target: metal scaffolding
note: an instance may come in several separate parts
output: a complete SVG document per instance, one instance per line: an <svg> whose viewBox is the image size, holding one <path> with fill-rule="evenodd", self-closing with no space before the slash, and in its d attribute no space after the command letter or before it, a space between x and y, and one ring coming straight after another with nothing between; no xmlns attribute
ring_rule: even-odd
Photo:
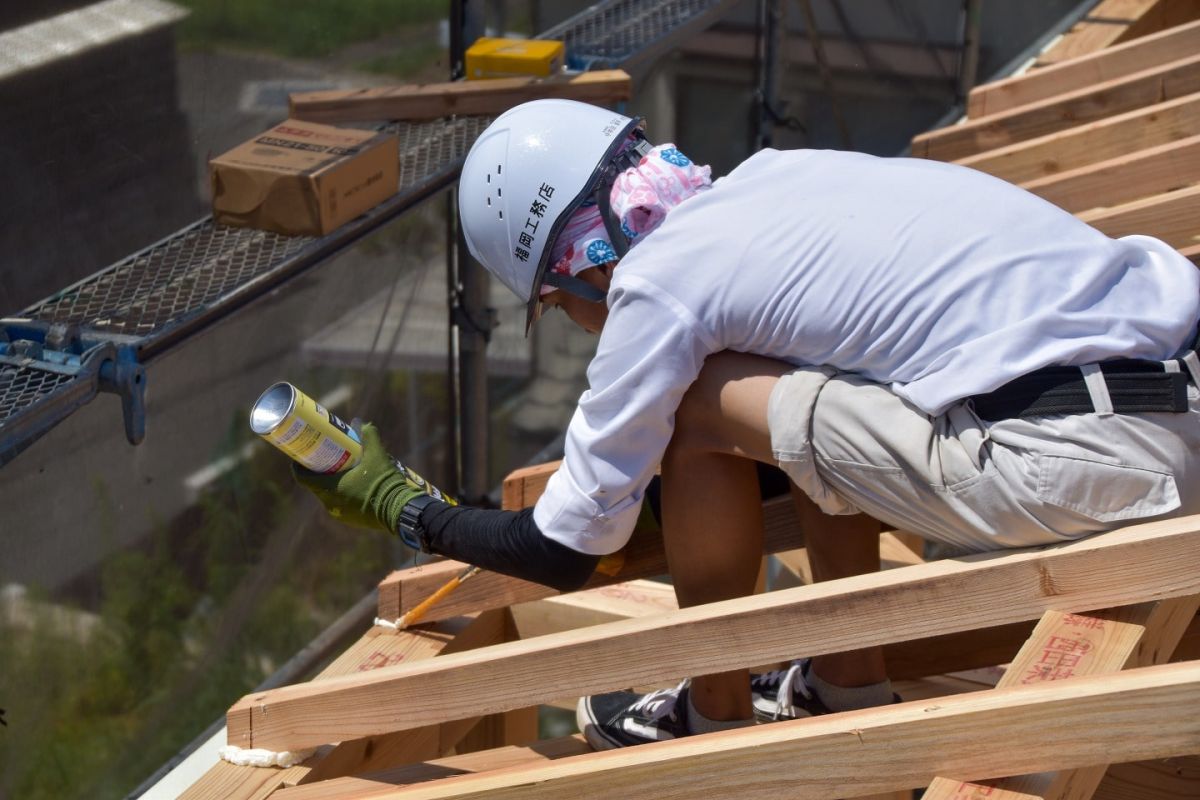
<svg viewBox="0 0 1200 800"><path fill-rule="evenodd" d="M401 165L398 195L325 237L290 237L263 231L217 225L208 216L0 322L0 466L103 390L122 396L127 438L137 444L144 434L145 365L175 345L345 247L454 182L469 147L491 118L459 117L419 123L393 123L384 127L399 136ZM654 59L694 32L705 28L736 4L736 0L604 0L540 35L565 40L570 63L580 69L619 67L633 69Z"/></svg>

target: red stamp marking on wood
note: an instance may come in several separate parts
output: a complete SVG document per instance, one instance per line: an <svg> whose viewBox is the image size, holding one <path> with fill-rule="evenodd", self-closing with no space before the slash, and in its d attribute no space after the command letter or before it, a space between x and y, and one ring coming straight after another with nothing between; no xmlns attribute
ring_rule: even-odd
<svg viewBox="0 0 1200 800"><path fill-rule="evenodd" d="M656 595L651 595L620 586L601 587L598 591L601 595L609 598L641 604L649 604L674 610L674 604L667 598Z"/></svg>
<svg viewBox="0 0 1200 800"><path fill-rule="evenodd" d="M1029 670L1022 680L1021 684L1029 684L1037 682L1069 678L1075 675L1075 670L1093 649L1093 643L1085 638L1074 639L1062 636L1052 635L1044 647L1041 657Z"/></svg>
<svg viewBox="0 0 1200 800"><path fill-rule="evenodd" d="M1070 614L1062 616L1063 623L1068 626L1089 629L1100 630L1104 628L1104 620L1099 618Z"/></svg>
<svg viewBox="0 0 1200 800"><path fill-rule="evenodd" d="M399 653L390 654L380 651L376 651L370 654L357 668L357 671L367 671L396 664L404 659L404 655Z"/></svg>
<svg viewBox="0 0 1200 800"><path fill-rule="evenodd" d="M976 800L994 795L995 787L986 786L963 782L956 789L950 800Z"/></svg>

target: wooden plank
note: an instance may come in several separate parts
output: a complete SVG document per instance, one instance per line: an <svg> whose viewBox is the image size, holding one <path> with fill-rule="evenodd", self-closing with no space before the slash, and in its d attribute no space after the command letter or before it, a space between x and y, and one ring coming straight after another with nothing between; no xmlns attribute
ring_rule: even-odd
<svg viewBox="0 0 1200 800"><path fill-rule="evenodd" d="M643 580L638 580L568 594L516 605L510 608L521 639L525 639L624 619L644 617L678 609L674 588L669 584Z"/></svg>
<svg viewBox="0 0 1200 800"><path fill-rule="evenodd" d="M343 742L304 765L310 769L293 783L307 783L442 756L481 724L493 725L497 723L474 716L400 733L385 733ZM357 667L352 666L357 646L343 654L348 670L337 674L354 674L400 663L409 663L496 644L508 640L508 617L502 609L456 619L452 629L439 631L436 641L446 633L453 634L439 647L427 642L422 650L414 650L411 639L425 634L421 627L397 632L378 630L368 656L363 649Z"/></svg>
<svg viewBox="0 0 1200 800"><path fill-rule="evenodd" d="M486 80L296 93L289 95L289 113L293 118L325 123L382 120L424 120L456 115L495 115L526 101L544 98L563 98L604 105L629 100L632 95L631 76L620 70L602 70L547 78L520 77Z"/></svg>
<svg viewBox="0 0 1200 800"><path fill-rule="evenodd" d="M432 621L460 615L469 611L503 607L553 596L558 592L548 587L491 572L483 571L432 608L423 619ZM455 561L439 561L417 567L391 573L378 586L379 617L386 619L395 619L429 596L467 565ZM667 574L668 570L661 535L658 531L636 530L623 550L623 564L615 574L595 573L583 588L588 589ZM795 509L790 497L782 496L763 503L764 525L764 555L794 549L804 544L802 532L796 522Z"/></svg>
<svg viewBox="0 0 1200 800"><path fill-rule="evenodd" d="M968 117L974 119L1008 110L1120 77L1200 53L1200 21L1172 28L1056 65L979 86L970 91L968 103Z"/></svg>
<svg viewBox="0 0 1200 800"><path fill-rule="evenodd" d="M1169 658L1200 605L1200 597L1193 596L1134 605L1093 614L1066 614L1055 611L1047 612L997 685L1002 688L1090 675L1101 675L1151 663L1164 663ZM965 786L976 788L980 796L994 796L994 800L1017 800L1031 796L1048 800L1089 800L1104 776L1106 765L1093 765L1065 772L1018 776L975 784L964 784L960 778L939 777L932 782L923 796L923 800L951 800L962 795Z"/></svg>
<svg viewBox="0 0 1200 800"><path fill-rule="evenodd" d="M938 772L962 773L968 781L995 774L1070 768L1108 759L1139 760L1188 754L1200 741L1200 664L1190 663L1145 668L1112 675L1036 684L779 723L559 759L546 764L505 769L402 788L385 786L348 795L361 799L475 798L502 799L649 797L671 800L696 797L699 780L704 798L787 797L796 800L822 800L923 786ZM286 788L277 794L278 800L289 800ZM1070 731L1086 731L1086 735L1061 735ZM1047 746L1047 735L1054 735L1054 746Z"/></svg>
<svg viewBox="0 0 1200 800"><path fill-rule="evenodd" d="M533 506L544 491L551 476L555 473L562 462L558 460L539 464L515 470L504 479L502 486L502 507L511 510L517 510Z"/></svg>
<svg viewBox="0 0 1200 800"><path fill-rule="evenodd" d="M1183 140L1136 152L1074 170L1024 183L1022 187L1068 211L1076 213L1099 207L1113 206L1186 187L1200 182L1200 134Z"/></svg>
<svg viewBox="0 0 1200 800"><path fill-rule="evenodd" d="M959 159L955 163L977 169L1018 184L1061 173L1190 137L1200 132L1200 93L1121 114L1096 122Z"/></svg>
<svg viewBox="0 0 1200 800"><path fill-rule="evenodd" d="M237 800L258 800L277 787L369 770L402 762L438 757L459 740L476 723L473 718L445 724L429 726L400 735L386 734L343 743L320 751L302 764L285 770L272 770L238 766L220 761L180 796L185 800L214 800L226 798ZM341 675L356 674L394 664L424 660L442 654L502 641L503 619L498 613L480 619L475 617L454 619L397 633L373 628L361 637L313 679L318 681Z"/></svg>
<svg viewBox="0 0 1200 800"><path fill-rule="evenodd" d="M1200 91L1200 55L1178 60L1117 79L979 119L917 135L912 142L912 155L941 160L952 160L1060 131Z"/></svg>
<svg viewBox="0 0 1200 800"><path fill-rule="evenodd" d="M1104 0L1059 39L1038 56L1035 67L1042 68L1087 55L1111 46L1154 33L1196 18L1194 0Z"/></svg>
<svg viewBox="0 0 1200 800"><path fill-rule="evenodd" d="M368 774L334 779L321 786L306 785L280 796L290 800L319 800L323 798L356 796L360 792L377 791L385 784L391 786L409 785L457 775L531 766L551 760L591 753L592 749L580 734L540 741L526 746L497 748L489 751L452 756L424 763L401 766ZM972 692L992 687L942 676L931 680L894 682L894 687L908 700L927 700L965 692ZM911 792L904 792L856 798L864 800L911 800Z"/></svg>
<svg viewBox="0 0 1200 800"><path fill-rule="evenodd" d="M361 793L376 792L385 787L396 787L428 782L456 775L480 773L515 767L525 767L562 758L591 753L591 748L580 734L536 743L525 746L512 746L440 759L352 777L340 778L322 785L298 787L276 795L277 800L321 800L338 797L354 797Z"/></svg>
<svg viewBox="0 0 1200 800"><path fill-rule="evenodd" d="M1186 246L1180 248L1180 253L1200 267L1200 243Z"/></svg>
<svg viewBox="0 0 1200 800"><path fill-rule="evenodd" d="M276 750L295 749L531 705L569 695L587 694L774 662L800 654L819 655L1036 618L1051 608L1069 612L1200 593L1200 518L1195 516L1134 526L1056 547L964 557L732 600L471 651L312 684L285 687L246 696L231 708L228 718L230 739Z"/></svg>
<svg viewBox="0 0 1200 800"><path fill-rule="evenodd" d="M1200 756L1185 756L1176 758L1156 761L1115 764L1110 767L1102 784L1094 796L1094 800L1179 800L1200 798Z"/></svg>
<svg viewBox="0 0 1200 800"><path fill-rule="evenodd" d="M1131 202L1107 209L1096 209L1076 215L1081 219L1113 238L1134 234L1144 234L1154 236L1177 248L1189 247L1200 243L1200 186L1193 186L1188 188Z"/></svg>

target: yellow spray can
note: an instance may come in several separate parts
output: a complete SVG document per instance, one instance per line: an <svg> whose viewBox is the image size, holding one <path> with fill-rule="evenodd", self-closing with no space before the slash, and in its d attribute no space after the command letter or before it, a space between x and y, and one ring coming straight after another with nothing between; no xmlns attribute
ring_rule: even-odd
<svg viewBox="0 0 1200 800"><path fill-rule="evenodd" d="M362 458L362 447L360 437L350 426L288 382L279 382L267 389L253 406L250 417L250 426L252 430L309 470L322 473L335 473L354 467Z"/></svg>

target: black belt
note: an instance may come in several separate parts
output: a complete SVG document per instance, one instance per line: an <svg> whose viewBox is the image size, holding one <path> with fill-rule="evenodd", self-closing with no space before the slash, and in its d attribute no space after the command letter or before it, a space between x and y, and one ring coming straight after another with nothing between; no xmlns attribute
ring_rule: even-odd
<svg viewBox="0 0 1200 800"><path fill-rule="evenodd" d="M1017 378L991 392L969 397L979 418L989 421L1061 414L1091 413L1096 410L1080 367L1054 366L1045 367ZM1133 359L1114 359L1098 363L1115 413L1162 412L1182 413L1188 410L1187 389L1188 373L1183 365L1176 361L1181 371L1168 372L1163 362Z"/></svg>

